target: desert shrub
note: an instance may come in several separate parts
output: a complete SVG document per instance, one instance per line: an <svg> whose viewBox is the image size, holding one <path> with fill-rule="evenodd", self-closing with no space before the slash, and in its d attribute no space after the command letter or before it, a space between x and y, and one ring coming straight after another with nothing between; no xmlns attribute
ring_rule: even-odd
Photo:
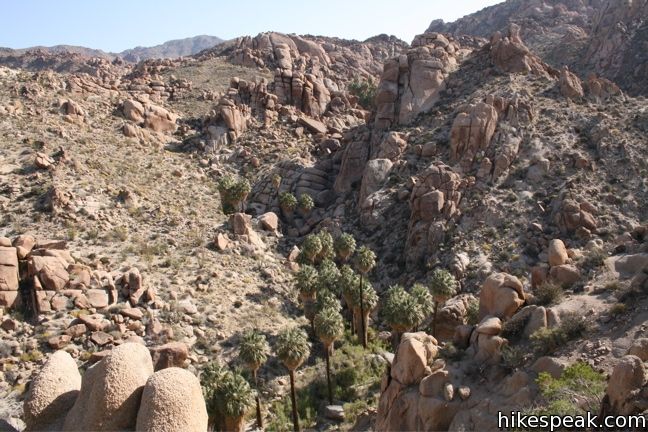
<svg viewBox="0 0 648 432"><path fill-rule="evenodd" d="M474 325L478 324L479 320L479 300L473 297L468 303L467 307L466 320L467 324Z"/></svg>
<svg viewBox="0 0 648 432"><path fill-rule="evenodd" d="M541 398L541 405L536 411L541 414L562 415L582 415L588 412L598 412L606 386L606 380L604 376L596 371L590 366L583 362L577 362L566 368L558 380L545 372L540 373L536 381L540 390Z"/></svg>
<svg viewBox="0 0 648 432"><path fill-rule="evenodd" d="M520 314L517 314L512 317L503 323L502 327L501 336L507 339L512 340L518 339L522 334L530 318L530 314L524 316Z"/></svg>
<svg viewBox="0 0 648 432"><path fill-rule="evenodd" d="M502 348L501 352L502 356L502 365L506 368L512 370L516 370L522 367L526 360L526 354L524 350L519 347L507 345Z"/></svg>
<svg viewBox="0 0 648 432"><path fill-rule="evenodd" d="M377 87L375 83L372 79L366 80L360 80L356 78L349 84L348 88L350 93L358 97L358 101L360 105L364 108L369 110L373 108L375 104L375 99L377 91Z"/></svg>
<svg viewBox="0 0 648 432"><path fill-rule="evenodd" d="M441 346L439 350L439 356L444 359L454 361L458 361L462 359L465 351L456 346L452 342L448 342Z"/></svg>
<svg viewBox="0 0 648 432"><path fill-rule="evenodd" d="M572 313L562 317L561 323L558 327L550 328L541 328L531 335L530 339L535 352L540 355L551 354L560 347L565 345L569 341L582 337L588 329L588 326L585 317Z"/></svg>
<svg viewBox="0 0 648 432"><path fill-rule="evenodd" d="M545 306L559 303L565 293L560 285L549 282L545 282L536 288L534 292L537 304Z"/></svg>
<svg viewBox="0 0 648 432"><path fill-rule="evenodd" d="M610 309L610 315L615 317L621 315L627 311L627 307L626 304L622 303L615 303Z"/></svg>

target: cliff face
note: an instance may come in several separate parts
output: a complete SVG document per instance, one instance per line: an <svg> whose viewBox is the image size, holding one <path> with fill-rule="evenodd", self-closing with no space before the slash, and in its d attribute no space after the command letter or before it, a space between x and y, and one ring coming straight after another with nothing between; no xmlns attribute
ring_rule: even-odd
<svg viewBox="0 0 648 432"><path fill-rule="evenodd" d="M614 81L630 94L645 94L647 72L645 39L648 33L647 1L587 0L560 1L556 0L510 0L467 16L452 23L446 23L438 20L431 23L427 32L446 32L455 35L465 34L489 38L492 33L506 29L511 22L522 26L522 36L528 46L548 63L555 67L567 65L584 75L595 73Z"/></svg>

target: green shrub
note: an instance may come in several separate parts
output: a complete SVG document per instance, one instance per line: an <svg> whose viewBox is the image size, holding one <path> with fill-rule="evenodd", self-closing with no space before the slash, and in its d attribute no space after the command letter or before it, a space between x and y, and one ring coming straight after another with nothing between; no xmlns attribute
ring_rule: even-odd
<svg viewBox="0 0 648 432"><path fill-rule="evenodd" d="M534 292L537 304L545 306L551 305L559 303L565 293L560 285L549 282L545 282L536 288Z"/></svg>
<svg viewBox="0 0 648 432"><path fill-rule="evenodd" d="M507 345L502 348L501 352L502 356L502 363L505 368L512 370L516 370L522 367L526 361L526 354L524 350L518 347Z"/></svg>
<svg viewBox="0 0 648 432"><path fill-rule="evenodd" d="M577 362L566 368L559 379L554 378L546 372L541 372L536 381L540 390L541 398L540 406L536 411L541 414L562 415L582 415L588 412L597 413L606 388L606 380L604 376L596 371L590 366L583 362Z"/></svg>
<svg viewBox="0 0 648 432"><path fill-rule="evenodd" d="M479 322L479 299L473 298L468 302L467 309L466 318L467 324L472 325L477 325Z"/></svg>
<svg viewBox="0 0 648 432"><path fill-rule="evenodd" d="M560 347L565 345L569 341L582 337L588 329L588 326L585 317L578 315L574 313L563 316L560 326L552 328L541 328L531 335L530 339L535 352L540 355L551 354Z"/></svg>
<svg viewBox="0 0 648 432"><path fill-rule="evenodd" d="M361 106L367 110L371 110L375 105L375 99L377 91L377 87L372 79L366 80L360 80L356 78L349 84L348 88L350 93L358 97L358 101Z"/></svg>

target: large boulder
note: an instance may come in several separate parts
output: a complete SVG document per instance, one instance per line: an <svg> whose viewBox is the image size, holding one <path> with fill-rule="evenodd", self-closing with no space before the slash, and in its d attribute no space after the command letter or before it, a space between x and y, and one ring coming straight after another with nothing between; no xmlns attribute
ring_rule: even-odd
<svg viewBox="0 0 648 432"><path fill-rule="evenodd" d="M482 286L480 294L479 315L480 319L489 315L504 319L510 318L525 302L525 295L522 284L518 278L512 275L505 273L497 273L489 276Z"/></svg>
<svg viewBox="0 0 648 432"><path fill-rule="evenodd" d="M66 417L63 430L68 431L101 431L130 430L134 429L140 404L140 400L144 386L154 370L151 356L147 348L137 343L125 343L113 349L104 359L87 369L83 377L80 393L74 405Z"/></svg>
<svg viewBox="0 0 648 432"><path fill-rule="evenodd" d="M26 425L26 431L61 430L66 414L74 404L81 387L81 376L74 360L66 351L56 351L48 359L40 371L33 380L24 402L24 418Z"/></svg>
<svg viewBox="0 0 648 432"><path fill-rule="evenodd" d="M629 415L641 413L645 408L645 404L638 404L641 391L647 382L645 366L639 357L632 355L626 355L616 364L610 377L606 392L612 413L616 415Z"/></svg>
<svg viewBox="0 0 648 432"><path fill-rule="evenodd" d="M403 334L391 371L391 377L405 386L418 383L429 371L428 365L434 358L438 352L437 343L435 338L422 332L416 333L407 333Z"/></svg>
<svg viewBox="0 0 648 432"><path fill-rule="evenodd" d="M475 105L470 105L464 108L464 110L458 114L453 123L450 138L450 155L452 163L459 162L464 169L469 169L478 153L486 150L490 145L498 123L498 112L492 105L482 102L480 102Z"/></svg>
<svg viewBox="0 0 648 432"><path fill-rule="evenodd" d="M579 100L584 97L584 93L581 80L576 75L569 71L569 69L567 66L563 66L560 73L560 78L559 82L561 93L564 97L574 100Z"/></svg>
<svg viewBox="0 0 648 432"><path fill-rule="evenodd" d="M167 368L176 367L182 367L189 354L188 346L182 342L171 342L151 349L151 353L155 371Z"/></svg>
<svg viewBox="0 0 648 432"><path fill-rule="evenodd" d="M569 258L566 247L563 241L559 239L555 239L550 242L548 250L548 261L550 266L555 266L562 265L567 263Z"/></svg>
<svg viewBox="0 0 648 432"><path fill-rule="evenodd" d="M208 422L206 407L199 380L191 373L183 369L172 367L157 372L149 378L143 390L140 407L137 417L136 430L150 432L203 432L207 430Z"/></svg>
<svg viewBox="0 0 648 432"><path fill-rule="evenodd" d="M539 75L546 75L549 71L547 65L543 63L541 59L532 53L523 42L520 36L520 26L516 24L510 24L507 36L504 36L498 31L492 36L490 45L492 61L498 70L507 73L533 73Z"/></svg>

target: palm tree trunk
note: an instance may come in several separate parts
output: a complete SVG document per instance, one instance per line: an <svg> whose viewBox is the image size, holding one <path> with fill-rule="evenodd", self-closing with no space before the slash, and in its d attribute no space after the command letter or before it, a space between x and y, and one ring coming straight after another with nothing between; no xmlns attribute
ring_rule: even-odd
<svg viewBox="0 0 648 432"><path fill-rule="evenodd" d="M331 347L327 346L325 347L326 355L325 353L327 378L328 392L329 404L333 406L333 396L331 380L330 363L330 348Z"/></svg>
<svg viewBox="0 0 648 432"><path fill-rule="evenodd" d="M294 432L300 432L299 419L297 408L296 395L294 377L294 370L291 369L289 372L291 388L292 413L293 415L293 428Z"/></svg>
<svg viewBox="0 0 648 432"><path fill-rule="evenodd" d="M257 372L255 369L253 372L254 382L255 382L256 398L256 407L257 425L259 429L263 429L263 421L262 417L260 400L258 383Z"/></svg>
<svg viewBox="0 0 648 432"><path fill-rule="evenodd" d="M363 276L363 272L360 275L360 304L361 322L361 326L360 333L362 341L363 348L367 348L366 331L366 327L364 311L364 303Z"/></svg>
<svg viewBox="0 0 648 432"><path fill-rule="evenodd" d="M434 313L432 325L432 336L436 338L436 327L437 317L439 302L437 302L439 301L435 302Z"/></svg>

